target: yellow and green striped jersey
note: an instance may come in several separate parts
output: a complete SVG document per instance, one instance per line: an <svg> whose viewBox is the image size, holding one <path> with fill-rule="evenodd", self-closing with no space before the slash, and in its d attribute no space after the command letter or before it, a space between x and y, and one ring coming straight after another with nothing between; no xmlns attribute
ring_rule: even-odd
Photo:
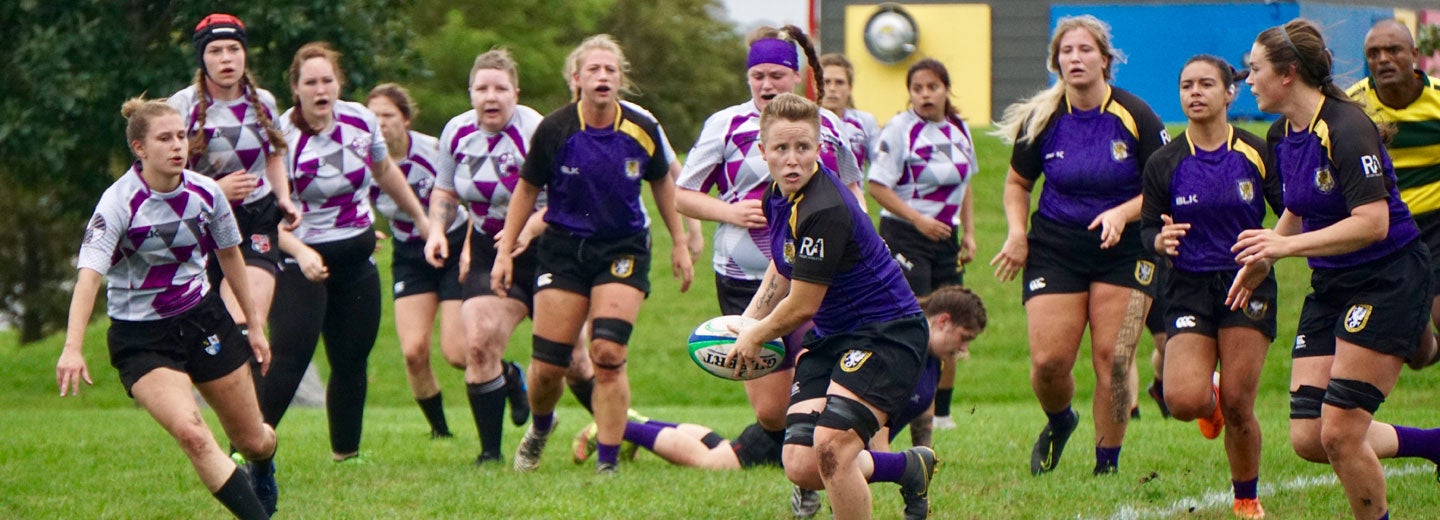
<svg viewBox="0 0 1440 520"><path fill-rule="evenodd" d="M1415 215L1440 210L1440 80L1417 71L1417 75L1424 85L1420 96L1404 108L1396 109L1379 102L1372 79L1361 80L1347 90L1348 95L1367 106L1369 115L1378 122L1392 123L1395 127L1396 133L1387 147L1393 162L1401 198Z"/></svg>

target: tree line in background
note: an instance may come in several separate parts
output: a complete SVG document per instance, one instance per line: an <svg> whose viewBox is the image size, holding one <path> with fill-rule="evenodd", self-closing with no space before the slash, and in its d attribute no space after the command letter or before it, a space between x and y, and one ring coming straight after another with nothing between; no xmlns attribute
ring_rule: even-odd
<svg viewBox="0 0 1440 520"><path fill-rule="evenodd" d="M545 113L571 100L562 72L565 57L582 38L601 31L614 35L626 50L638 93L629 97L657 114L678 149L689 147L707 114L744 98L744 48L716 0L491 0L476 2L378 0L254 1L219 8L203 2L159 2L140 0L22 0L0 3L0 63L8 78L0 83L0 317L17 328L23 344L64 327L75 258L86 221L100 195L132 159L126 146L120 104L132 96L164 97L194 82L196 66L191 39L194 24L208 13L227 9L248 25L248 70L286 107L294 103L285 72L296 49L309 41L326 40L343 53L346 99L361 101L370 87L391 80L408 86L422 109L413 127L437 135L449 118L469 109L466 81L475 55L501 45L511 50L520 65L521 102Z"/></svg>

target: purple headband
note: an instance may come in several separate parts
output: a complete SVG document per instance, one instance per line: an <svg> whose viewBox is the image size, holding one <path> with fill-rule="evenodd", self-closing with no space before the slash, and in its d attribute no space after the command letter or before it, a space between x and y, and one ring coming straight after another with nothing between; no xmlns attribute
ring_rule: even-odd
<svg viewBox="0 0 1440 520"><path fill-rule="evenodd" d="M766 38L755 41L750 47L747 62L747 69L760 64L778 64L789 68L798 72L799 66L798 53L794 44L784 40L773 38Z"/></svg>

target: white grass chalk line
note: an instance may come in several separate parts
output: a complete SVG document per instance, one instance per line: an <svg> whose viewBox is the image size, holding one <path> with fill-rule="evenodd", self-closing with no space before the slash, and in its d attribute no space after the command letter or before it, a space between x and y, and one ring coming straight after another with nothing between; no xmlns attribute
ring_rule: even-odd
<svg viewBox="0 0 1440 520"><path fill-rule="evenodd" d="M1209 509L1226 508L1232 504L1233 496L1230 488L1220 491L1209 492L1197 497L1188 497L1177 500L1165 507L1138 507L1130 505L1122 506L1108 518L1112 520L1136 520L1156 518L1167 518L1182 514ZM1338 486L1338 479L1332 472L1323 475L1300 476L1284 482L1273 484L1262 484L1259 488L1259 495L1263 497L1279 493L1325 486ZM1411 464L1395 468L1387 468L1385 474L1389 478L1432 472L1436 469L1430 464Z"/></svg>

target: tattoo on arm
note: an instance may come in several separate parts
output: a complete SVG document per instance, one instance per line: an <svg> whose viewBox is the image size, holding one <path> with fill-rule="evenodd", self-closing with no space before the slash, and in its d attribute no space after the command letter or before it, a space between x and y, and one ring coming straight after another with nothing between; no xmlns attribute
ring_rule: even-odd
<svg viewBox="0 0 1440 520"><path fill-rule="evenodd" d="M453 221L456 216L458 206L456 202L447 200L441 200L439 203L438 213L436 217L447 226Z"/></svg>
<svg viewBox="0 0 1440 520"><path fill-rule="evenodd" d="M770 310L777 292L777 284L774 278L770 279L768 285L763 290L763 295L760 300L762 307Z"/></svg>

